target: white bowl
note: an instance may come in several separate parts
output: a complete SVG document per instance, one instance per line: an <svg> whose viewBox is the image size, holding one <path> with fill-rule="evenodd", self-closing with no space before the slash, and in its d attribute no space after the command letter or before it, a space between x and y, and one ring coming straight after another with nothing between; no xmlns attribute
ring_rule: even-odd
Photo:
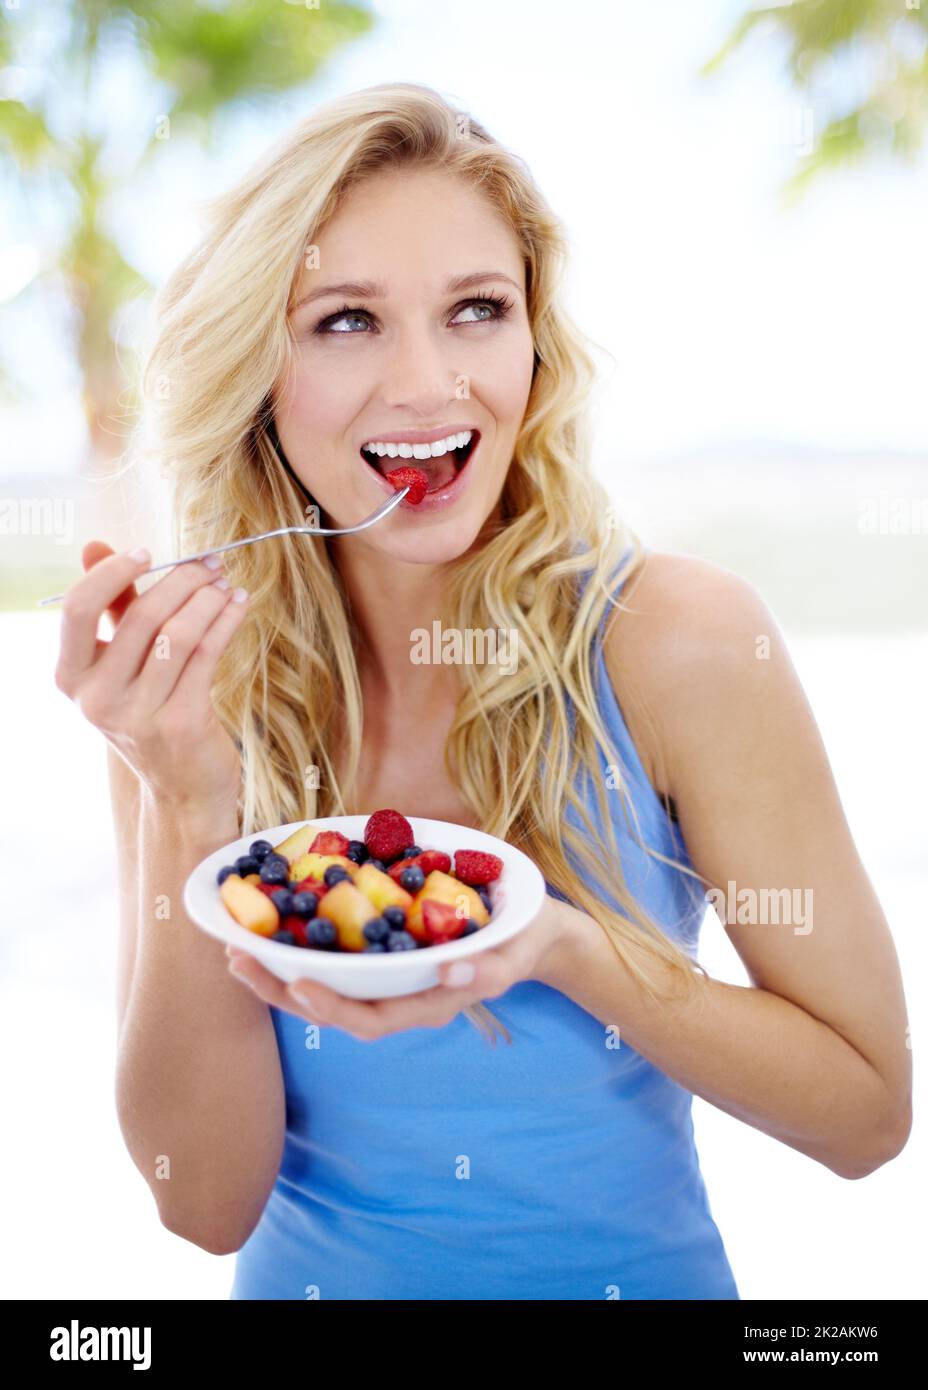
<svg viewBox="0 0 928 1390"><path fill-rule="evenodd" d="M453 857L454 850L471 849L497 854L504 864L501 878L487 886L493 910L491 920L476 932L447 944L387 953L343 952L299 947L274 941L245 929L234 920L221 900L216 876L221 867L235 862L257 838L278 845L300 827L310 823L320 830L339 830L349 839L361 840L369 816L359 815L296 822L253 833L217 850L201 862L186 881L183 906L191 919L209 934L252 954L267 970L289 983L301 978L315 979L349 997L370 1000L415 993L437 986L439 964L489 950L514 937L537 917L547 892L543 874L522 851L484 832L437 820L410 818L416 845L423 849L443 850Z"/></svg>

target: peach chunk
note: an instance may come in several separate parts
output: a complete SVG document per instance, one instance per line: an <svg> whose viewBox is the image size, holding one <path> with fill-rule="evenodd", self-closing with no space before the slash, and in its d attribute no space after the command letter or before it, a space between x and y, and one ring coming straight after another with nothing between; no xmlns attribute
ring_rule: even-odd
<svg viewBox="0 0 928 1390"><path fill-rule="evenodd" d="M341 880L319 900L318 916L330 919L336 927L340 950L361 951L369 944L363 933L363 928L366 923L379 915L376 909L367 896L347 880Z"/></svg>
<svg viewBox="0 0 928 1390"><path fill-rule="evenodd" d="M277 908L267 895L234 873L226 877L220 888L221 899L230 913L241 926L262 936L271 937L279 928L279 914Z"/></svg>
<svg viewBox="0 0 928 1390"><path fill-rule="evenodd" d="M465 916L472 917L481 928L490 920L489 914L475 890L452 876L434 869L426 878L423 886L415 896L411 907L407 913L407 929L419 942L428 940L422 921L422 904L426 900L447 904L457 909L460 903L463 907Z"/></svg>

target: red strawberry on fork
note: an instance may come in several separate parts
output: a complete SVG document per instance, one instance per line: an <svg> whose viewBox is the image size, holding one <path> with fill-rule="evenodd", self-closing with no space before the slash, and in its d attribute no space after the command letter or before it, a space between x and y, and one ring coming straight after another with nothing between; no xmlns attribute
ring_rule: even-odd
<svg viewBox="0 0 928 1390"><path fill-rule="evenodd" d="M407 486L411 488L405 500L416 506L423 499L428 489L428 475L421 469L408 465L404 465L384 475L397 492Z"/></svg>

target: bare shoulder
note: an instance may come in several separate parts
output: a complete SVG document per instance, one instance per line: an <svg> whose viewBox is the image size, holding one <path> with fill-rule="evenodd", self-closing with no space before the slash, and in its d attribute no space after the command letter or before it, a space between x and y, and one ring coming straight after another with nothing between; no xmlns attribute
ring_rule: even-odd
<svg viewBox="0 0 928 1390"><path fill-rule="evenodd" d="M884 1084L883 1092L861 1084L859 1105L869 1107L868 1126L881 1136L878 1163L900 1152L911 1126L912 1052L905 1047L906 1006L901 975L890 928L852 836L821 733L772 612L749 583L719 567L685 555L646 552L641 568L623 585L622 606L610 615L603 657L630 732L657 791L673 799L677 820L697 875L720 894L716 911L754 986L788 1000L837 1032L870 1064ZM861 1176L859 1155L834 1168L844 1176ZM770 902L791 902L784 916ZM727 906L737 889L737 911Z"/></svg>
<svg viewBox="0 0 928 1390"><path fill-rule="evenodd" d="M698 725L698 712L711 707L716 717L739 719L748 713L751 678L770 666L765 658L785 655L784 643L770 609L748 581L718 565L691 555L648 550L637 570L622 588L622 606L608 617L603 653L608 673L631 734L652 784L661 796L674 796L674 755L681 745L679 734Z"/></svg>

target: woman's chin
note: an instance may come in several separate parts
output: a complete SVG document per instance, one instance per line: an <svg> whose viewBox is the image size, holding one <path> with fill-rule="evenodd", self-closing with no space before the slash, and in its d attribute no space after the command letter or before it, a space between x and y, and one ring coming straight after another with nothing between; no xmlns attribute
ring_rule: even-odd
<svg viewBox="0 0 928 1390"><path fill-rule="evenodd" d="M452 525L450 518L446 524L431 525L409 530L403 534L386 534L386 522L379 536L371 535L371 542L382 554L403 563L423 565L437 565L454 561L471 548L480 528L479 521L469 526L457 519Z"/></svg>

